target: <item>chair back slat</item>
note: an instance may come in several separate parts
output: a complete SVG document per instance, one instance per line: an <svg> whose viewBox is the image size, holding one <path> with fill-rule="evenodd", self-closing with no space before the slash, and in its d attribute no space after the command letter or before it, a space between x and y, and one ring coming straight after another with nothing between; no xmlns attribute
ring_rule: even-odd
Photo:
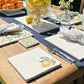
<svg viewBox="0 0 84 84"><path fill-rule="evenodd" d="M84 4L84 0L81 0L80 8L79 13L82 13L83 12Z"/></svg>

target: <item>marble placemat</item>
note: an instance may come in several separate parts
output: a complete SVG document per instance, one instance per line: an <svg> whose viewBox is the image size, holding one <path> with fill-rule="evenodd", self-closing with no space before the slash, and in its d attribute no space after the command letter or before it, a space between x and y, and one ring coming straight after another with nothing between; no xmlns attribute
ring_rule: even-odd
<svg viewBox="0 0 84 84"><path fill-rule="evenodd" d="M47 53L39 47L34 49L33 49L29 51L19 54L15 56L9 57L8 60L12 66L16 69L26 82L27 82L45 73L53 69L55 69L60 66L61 66L61 62L60 62Z"/></svg>
<svg viewBox="0 0 84 84"><path fill-rule="evenodd" d="M16 20L27 26L35 31L39 33L43 33L54 29L57 29L59 26L46 20L41 19L41 21L43 25L42 27L38 28L37 26L33 26L33 25L27 23L25 19L27 17L25 16L17 18L14 19Z"/></svg>
<svg viewBox="0 0 84 84"><path fill-rule="evenodd" d="M0 46L4 46L4 45L12 43L27 37L33 36L34 35L30 32L26 30L23 30L19 32L13 32L9 34L1 35L0 38Z"/></svg>
<svg viewBox="0 0 84 84"><path fill-rule="evenodd" d="M70 11L71 20L70 21L70 25L76 24L82 22L82 14L80 14L77 12ZM54 14L56 13L51 12L50 18L51 18L60 22L61 22L61 17L64 13L65 12L58 13Z"/></svg>
<svg viewBox="0 0 84 84"><path fill-rule="evenodd" d="M84 59L84 45L79 44L81 43L70 41L70 40L65 38L62 34L58 34L51 36L44 39L46 40L52 44L63 50L72 56L80 61Z"/></svg>

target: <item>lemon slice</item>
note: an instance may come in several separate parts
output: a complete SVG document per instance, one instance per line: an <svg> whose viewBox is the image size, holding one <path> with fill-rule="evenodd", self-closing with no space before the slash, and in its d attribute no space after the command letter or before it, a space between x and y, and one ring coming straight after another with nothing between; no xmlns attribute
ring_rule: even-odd
<svg viewBox="0 0 84 84"><path fill-rule="evenodd" d="M50 0L43 0L44 3L50 3L52 1Z"/></svg>
<svg viewBox="0 0 84 84"><path fill-rule="evenodd" d="M43 1L41 0L33 0L33 4L37 6L41 6L43 3Z"/></svg>
<svg viewBox="0 0 84 84"><path fill-rule="evenodd" d="M34 21L37 21L37 19L38 18L33 18ZM40 21L40 17L38 20L39 21Z"/></svg>
<svg viewBox="0 0 84 84"><path fill-rule="evenodd" d="M28 1L31 5L33 2L33 0L28 0Z"/></svg>

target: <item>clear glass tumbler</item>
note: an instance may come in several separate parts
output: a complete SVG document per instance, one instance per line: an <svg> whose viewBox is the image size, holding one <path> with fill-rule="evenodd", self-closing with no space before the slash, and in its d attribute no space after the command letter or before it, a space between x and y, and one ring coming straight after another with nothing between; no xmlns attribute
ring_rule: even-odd
<svg viewBox="0 0 84 84"><path fill-rule="evenodd" d="M70 22L71 18L69 12L69 10L65 10L64 14L61 16L61 29L63 27L70 28Z"/></svg>

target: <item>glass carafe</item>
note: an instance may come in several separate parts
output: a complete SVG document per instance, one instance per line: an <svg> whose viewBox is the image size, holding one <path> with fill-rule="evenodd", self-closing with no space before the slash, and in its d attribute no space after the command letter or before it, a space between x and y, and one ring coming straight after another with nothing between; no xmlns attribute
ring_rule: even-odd
<svg viewBox="0 0 84 84"><path fill-rule="evenodd" d="M27 0L26 2L27 6L26 4L27 12L28 16L35 18L33 22L36 23L34 24L40 27L40 26L44 24L41 24L40 18L48 17L50 13L51 1L52 0Z"/></svg>

